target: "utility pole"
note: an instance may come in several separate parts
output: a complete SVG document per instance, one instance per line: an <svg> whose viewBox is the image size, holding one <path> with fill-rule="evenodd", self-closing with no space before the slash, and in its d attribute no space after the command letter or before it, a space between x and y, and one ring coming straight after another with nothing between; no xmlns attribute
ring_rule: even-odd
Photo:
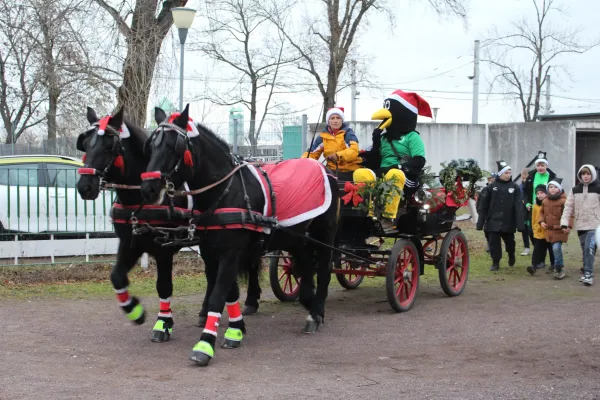
<svg viewBox="0 0 600 400"><path fill-rule="evenodd" d="M548 116L551 112L551 76L547 74L546 80L547 78L546 87L546 103L545 112Z"/></svg>
<svg viewBox="0 0 600 400"><path fill-rule="evenodd" d="M351 121L354 122L356 121L356 98L357 94L356 87L356 61L352 59L351 64L351 82L352 80L351 87Z"/></svg>
<svg viewBox="0 0 600 400"><path fill-rule="evenodd" d="M478 109L479 87L479 73L480 51L480 41L475 39L474 46L474 75L468 78L473 79L473 87L472 110L472 124L478 124Z"/></svg>

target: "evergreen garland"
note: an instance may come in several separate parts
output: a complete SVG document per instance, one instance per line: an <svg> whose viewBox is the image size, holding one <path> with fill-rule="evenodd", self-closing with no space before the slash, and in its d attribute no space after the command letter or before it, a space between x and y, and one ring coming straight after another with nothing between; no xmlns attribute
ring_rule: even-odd
<svg viewBox="0 0 600 400"><path fill-rule="evenodd" d="M442 169L439 174L440 181L447 194L451 196L453 201L458 204L462 204L470 198L473 198L477 192L477 182L486 176L490 176L488 172L481 169L475 159L460 159L452 160L447 163L441 163ZM462 181L468 181L469 186L462 191L456 189L458 178Z"/></svg>
<svg viewBox="0 0 600 400"><path fill-rule="evenodd" d="M391 203L394 195L403 196L403 191L396 186L397 178L386 179L382 177L372 182L366 182L359 190L360 195L365 199L358 207L361 210L368 212L372 209L373 215L377 218L388 218L392 217L385 214L385 209L387 205Z"/></svg>

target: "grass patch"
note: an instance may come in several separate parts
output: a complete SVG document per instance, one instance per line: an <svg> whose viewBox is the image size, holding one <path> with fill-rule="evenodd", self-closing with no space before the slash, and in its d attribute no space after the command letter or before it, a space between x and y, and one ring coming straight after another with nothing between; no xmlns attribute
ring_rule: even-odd
<svg viewBox="0 0 600 400"><path fill-rule="evenodd" d="M109 278L112 267L109 263L89 264L75 264L28 267L10 266L0 267L0 297L19 300L39 298L64 299L96 299L113 298L113 291ZM523 248L520 232L515 234L517 243L517 265L513 268L507 267L507 257L504 253L500 271L491 273L489 269L491 262L489 254L485 252L485 240L483 232L476 231L470 221L458 223L468 240L470 259L469 281L492 283L525 279L532 279L525 269L530 263L531 257L518 256ZM177 255L173 267L174 285L175 296L198 294L204 292L206 284L203 264L201 258ZM142 296L156 296L156 266L154 260L150 259L148 271L136 266L129 275L132 293ZM564 246L564 256L568 274L575 277L581 264L581 252L576 234L571 236L569 243ZM548 292L562 297L584 297L586 292L578 290L580 286L575 282L555 288L554 281L539 284L547 288ZM421 276L421 283L427 285L439 285L438 271L432 266L425 266L425 275ZM385 287L385 277L365 277L361 286L366 287ZM260 280L263 293L270 293L270 286L267 259L263 263L264 269ZM383 248L391 248L394 240L387 240ZM332 276L332 285L337 285L337 280ZM247 288L241 287L243 299Z"/></svg>

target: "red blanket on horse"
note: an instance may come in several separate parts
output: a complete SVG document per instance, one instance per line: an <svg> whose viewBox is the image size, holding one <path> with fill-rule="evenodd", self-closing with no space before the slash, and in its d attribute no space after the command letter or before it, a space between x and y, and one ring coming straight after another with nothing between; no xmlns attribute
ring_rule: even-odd
<svg viewBox="0 0 600 400"><path fill-rule="evenodd" d="M288 160L275 164L265 164L261 166L267 173L276 196L275 216L281 226L292 226L323 214L330 207L332 196L331 189L324 166L316 160L302 158ZM272 207L270 198L269 187L262 173L251 165L250 169L255 175L261 184L265 198L265 208L263 212L265 216L272 216Z"/></svg>

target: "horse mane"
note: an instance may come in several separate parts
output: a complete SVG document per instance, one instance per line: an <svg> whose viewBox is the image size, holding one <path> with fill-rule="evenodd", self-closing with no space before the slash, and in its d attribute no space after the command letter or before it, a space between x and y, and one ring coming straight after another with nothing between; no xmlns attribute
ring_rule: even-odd
<svg viewBox="0 0 600 400"><path fill-rule="evenodd" d="M200 133L200 137L209 141L217 147L221 149L225 154L229 157L230 151L229 145L223 139L218 136L211 130L205 126L197 122L196 121L196 125Z"/></svg>

